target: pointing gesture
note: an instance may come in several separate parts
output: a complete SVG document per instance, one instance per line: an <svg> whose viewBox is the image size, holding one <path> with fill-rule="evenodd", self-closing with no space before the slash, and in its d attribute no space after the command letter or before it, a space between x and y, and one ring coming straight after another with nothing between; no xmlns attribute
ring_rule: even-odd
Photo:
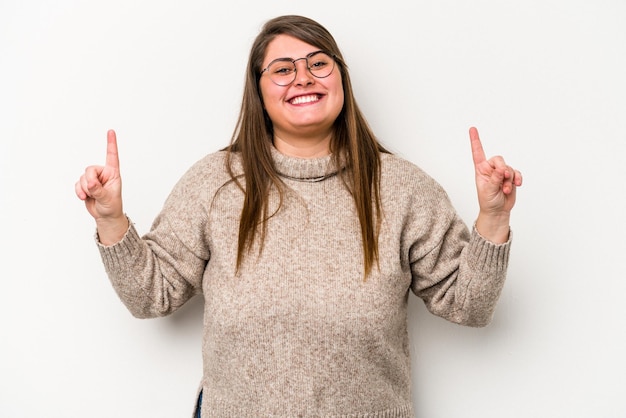
<svg viewBox="0 0 626 418"><path fill-rule="evenodd" d="M516 194L516 188L522 185L522 176L520 172L507 165L502 157L498 155L487 160L476 128L472 127L469 132L471 144L473 160L475 168L475 176L480 212L476 224L477 230L486 238L496 242L504 242L508 240L510 212L515 204Z"/></svg>
<svg viewBox="0 0 626 418"><path fill-rule="evenodd" d="M121 182L116 135L112 129L107 132L107 152L104 166L89 166L76 184L75 191L78 198L84 201L88 212L96 219L100 241L106 245L112 244L120 240L124 235L128 227L128 221L125 216L123 210L121 191Z"/></svg>

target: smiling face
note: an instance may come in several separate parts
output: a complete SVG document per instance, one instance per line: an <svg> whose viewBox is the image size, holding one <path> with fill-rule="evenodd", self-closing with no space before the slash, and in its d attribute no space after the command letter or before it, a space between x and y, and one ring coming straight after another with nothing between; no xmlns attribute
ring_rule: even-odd
<svg viewBox="0 0 626 418"><path fill-rule="evenodd" d="M341 74L338 64L327 78L316 78L306 67L306 59L296 61L297 70L295 80L287 86L280 86L272 82L267 71L262 74L260 81L260 89L265 109L272 122L274 133L274 143L279 151L289 149L288 154L294 154L293 149L305 149L314 150L313 154L328 153L333 124L343 107L344 99ZM288 35L278 35L268 44L262 68L266 68L269 63L279 58L299 59L320 49Z"/></svg>

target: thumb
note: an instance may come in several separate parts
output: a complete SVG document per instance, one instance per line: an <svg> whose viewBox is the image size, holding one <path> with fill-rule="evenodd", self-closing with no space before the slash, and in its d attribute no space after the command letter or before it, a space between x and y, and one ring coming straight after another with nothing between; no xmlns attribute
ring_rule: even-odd
<svg viewBox="0 0 626 418"><path fill-rule="evenodd" d="M102 185L97 179L93 179L88 183L87 188L88 193L91 198L98 200L103 197L104 193L104 190Z"/></svg>

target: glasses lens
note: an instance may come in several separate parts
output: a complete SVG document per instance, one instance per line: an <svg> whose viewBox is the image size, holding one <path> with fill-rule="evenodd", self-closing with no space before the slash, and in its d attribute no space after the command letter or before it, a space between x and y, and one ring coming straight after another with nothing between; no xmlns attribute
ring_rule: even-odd
<svg viewBox="0 0 626 418"><path fill-rule="evenodd" d="M284 86L290 84L295 79L296 69L295 64L291 60L287 59L280 59L271 63L268 68L268 72L271 79L276 84Z"/></svg>
<svg viewBox="0 0 626 418"><path fill-rule="evenodd" d="M335 62L333 58L323 52L319 52L307 58L310 72L316 77L320 78L324 78L329 76L333 71Z"/></svg>
<svg viewBox="0 0 626 418"><path fill-rule="evenodd" d="M269 64L267 71L272 82L278 85L285 86L291 84L295 79L297 70L294 61L288 58L282 58L276 60ZM324 78L329 76L332 72L335 65L335 61L332 57L325 53L320 51L306 58L307 65L311 74L318 78ZM297 61L304 59L300 57Z"/></svg>

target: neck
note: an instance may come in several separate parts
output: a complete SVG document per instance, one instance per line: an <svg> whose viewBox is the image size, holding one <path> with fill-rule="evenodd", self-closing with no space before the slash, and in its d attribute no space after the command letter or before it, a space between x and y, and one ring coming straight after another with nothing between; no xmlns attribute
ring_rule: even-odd
<svg viewBox="0 0 626 418"><path fill-rule="evenodd" d="M314 158L326 156L330 154L330 142L331 136L312 138L303 138L291 139L275 135L274 138L274 147L281 153L288 156L302 158Z"/></svg>

